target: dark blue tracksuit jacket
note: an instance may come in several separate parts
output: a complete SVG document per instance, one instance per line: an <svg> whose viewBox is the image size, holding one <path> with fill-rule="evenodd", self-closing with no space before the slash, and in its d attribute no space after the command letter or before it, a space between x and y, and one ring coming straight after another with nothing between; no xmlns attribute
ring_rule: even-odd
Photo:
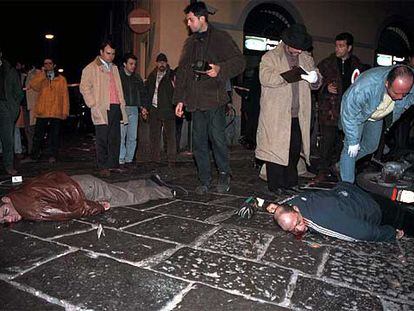
<svg viewBox="0 0 414 311"><path fill-rule="evenodd" d="M370 195L351 183L339 183L336 187L331 190L305 193L301 194L285 202L288 204L297 206L308 224L308 228L326 235L349 241L395 241L396 232L394 228L388 225L381 225L382 213L378 204L372 199Z"/></svg>

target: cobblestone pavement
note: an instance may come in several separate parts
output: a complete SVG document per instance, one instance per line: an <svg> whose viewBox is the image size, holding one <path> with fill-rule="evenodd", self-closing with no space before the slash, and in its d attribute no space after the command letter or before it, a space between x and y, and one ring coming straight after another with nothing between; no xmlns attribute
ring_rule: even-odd
<svg viewBox="0 0 414 311"><path fill-rule="evenodd" d="M200 197L193 192L197 184L194 164L189 157L182 157L174 169L165 165L137 164L111 176L110 182L147 177L155 172L169 182L189 190L188 196L181 193L173 200L152 201L141 205L115 208L99 216L66 222L20 223L0 228L0 310L7 310L173 310L371 310L414 310L414 240L404 238L400 245L381 243L350 243L316 235L307 235L301 242L279 230L268 213L259 212L250 220L243 220L232 214L246 196L255 195L270 199L252 164L252 152L237 149L232 151L232 189L229 194L210 193ZM19 166L24 179L48 170L63 170L71 174L82 173L94 173L93 149L86 142L66 149L60 161L53 165L43 162ZM5 193L10 186L6 176L1 176L0 193ZM98 240L97 232L98 225L103 225L103 233ZM399 259L403 251L406 263Z"/></svg>

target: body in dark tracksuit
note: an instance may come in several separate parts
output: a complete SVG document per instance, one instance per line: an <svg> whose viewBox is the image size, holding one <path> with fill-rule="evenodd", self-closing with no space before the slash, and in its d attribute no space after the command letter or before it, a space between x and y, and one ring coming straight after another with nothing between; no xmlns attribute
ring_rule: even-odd
<svg viewBox="0 0 414 311"><path fill-rule="evenodd" d="M306 220L308 228L323 234L349 241L395 241L396 232L394 227L384 223L390 223L389 219L385 219L383 216L393 216L391 209L395 212L398 208L391 200L384 201L381 205L376 202L371 195L365 192L358 187L349 183L341 182L334 188L330 190L305 193L301 194L286 202L288 205L294 205L298 207L302 215ZM382 209L388 209L389 213L383 213ZM401 228L406 231L408 228ZM395 225L393 220L390 221Z"/></svg>

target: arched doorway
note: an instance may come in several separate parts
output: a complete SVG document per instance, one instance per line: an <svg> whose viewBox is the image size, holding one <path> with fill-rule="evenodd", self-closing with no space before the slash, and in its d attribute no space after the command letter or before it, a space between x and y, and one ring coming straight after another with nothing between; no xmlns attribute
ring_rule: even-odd
<svg viewBox="0 0 414 311"><path fill-rule="evenodd" d="M380 34L377 47L375 61L375 65L380 66L388 66L399 63L402 63L406 61L407 56L412 48L412 41L410 40L409 33L406 28L402 23L395 22L388 25L389 26L384 27Z"/></svg>
<svg viewBox="0 0 414 311"><path fill-rule="evenodd" d="M249 149L255 148L256 140L256 133L260 107L260 92L261 88L259 80L259 64L263 54L277 46L281 39L281 34L284 29L295 23L295 20L287 9L276 3L266 2L258 5L251 9L246 17L243 28L244 35L243 46L243 53L246 59L246 69L243 75L243 86L250 91L240 93L242 98L241 133L242 138L240 142Z"/></svg>

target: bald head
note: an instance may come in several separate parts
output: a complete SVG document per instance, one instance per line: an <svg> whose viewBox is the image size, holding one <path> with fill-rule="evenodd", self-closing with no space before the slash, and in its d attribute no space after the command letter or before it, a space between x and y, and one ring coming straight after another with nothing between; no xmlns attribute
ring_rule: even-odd
<svg viewBox="0 0 414 311"><path fill-rule="evenodd" d="M271 209L274 213L273 218L283 230L295 234L295 235L304 233L307 229L306 225L298 207L284 204L279 205L277 204L271 204Z"/></svg>
<svg viewBox="0 0 414 311"><path fill-rule="evenodd" d="M403 99L410 91L413 85L414 79L414 74L412 70L408 67L404 65L400 65L402 66L397 66L392 69L389 73L387 77L386 85L387 93L394 101Z"/></svg>

